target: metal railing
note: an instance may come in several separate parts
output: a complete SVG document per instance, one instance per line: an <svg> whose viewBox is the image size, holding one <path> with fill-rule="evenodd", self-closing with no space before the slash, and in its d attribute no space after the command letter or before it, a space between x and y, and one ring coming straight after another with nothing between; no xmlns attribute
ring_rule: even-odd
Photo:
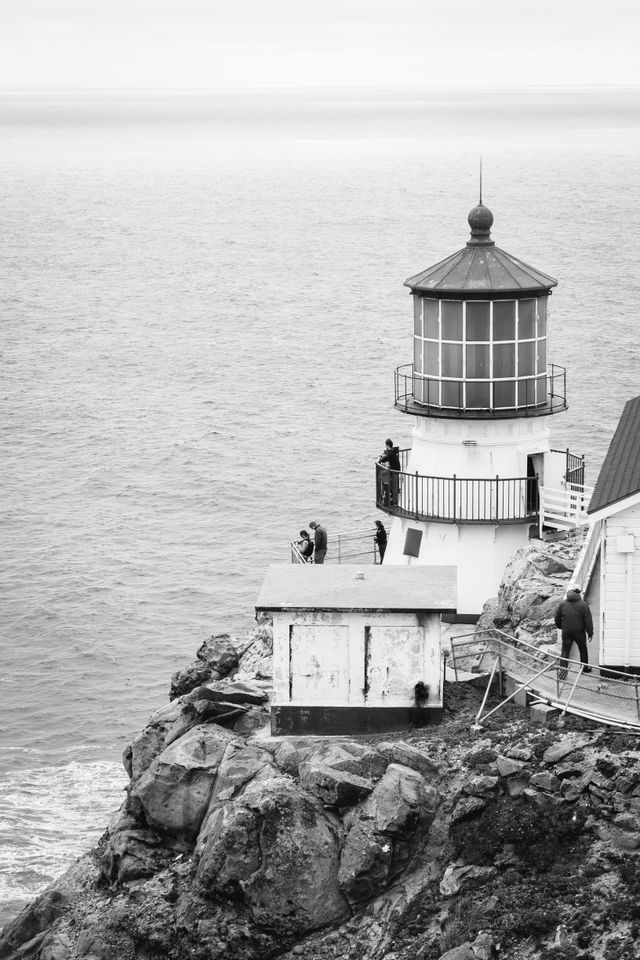
<svg viewBox="0 0 640 960"><path fill-rule="evenodd" d="M585 672L583 663L541 649L496 629L492 629L451 639L451 661L456 681L461 672L490 674L490 682L496 674L505 674L520 686L506 699L510 699L521 690L525 690L538 700L559 708L563 713L568 712L601 722L640 730L640 677L591 665L591 672ZM489 686L475 722L487 718L490 714L482 716L488 693Z"/></svg>
<svg viewBox="0 0 640 960"><path fill-rule="evenodd" d="M393 471L378 463L376 467L376 506L391 515L438 522L501 523L533 521L538 518L538 477L502 478L469 478L426 476L404 470ZM406 460L406 456L401 459L401 466Z"/></svg>
<svg viewBox="0 0 640 960"><path fill-rule="evenodd" d="M368 527L363 530L348 531L335 534L331 533L329 538L327 554L324 561L325 564L355 563L361 562L377 564L381 562L378 549L374 538L376 531L376 527ZM307 561L302 556L296 541L292 540L290 546L292 563L312 563L314 560Z"/></svg>
<svg viewBox="0 0 640 960"><path fill-rule="evenodd" d="M559 412L567 408L566 393L566 368L552 363L545 373L511 380L464 380L429 376L415 373L412 363L398 366L394 373L395 407L417 416L453 416L487 418L511 418L518 415L537 416ZM498 394L506 387L513 387L513 402L505 404ZM473 391L482 387L487 388L483 396L474 398Z"/></svg>

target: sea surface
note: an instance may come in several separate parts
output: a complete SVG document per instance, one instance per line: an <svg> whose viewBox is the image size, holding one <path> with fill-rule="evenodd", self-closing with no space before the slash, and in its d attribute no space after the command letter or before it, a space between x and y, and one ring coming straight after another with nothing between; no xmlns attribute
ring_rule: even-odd
<svg viewBox="0 0 640 960"><path fill-rule="evenodd" d="M551 418L553 445L587 455L587 482L593 483L625 401L640 391L640 89L598 90L323 92L209 94L196 97L0 94L0 283L2 366L0 385L0 925L96 841L123 795L122 749L152 711L167 701L170 675L214 632L244 633L253 625L253 604L268 563L288 561L288 540L312 519L323 520L332 534L374 521L374 462L386 437L409 447L412 421L393 408L393 368L411 360L412 310L404 279L460 248L468 238L467 212L477 203L479 156L483 156L483 199L495 215L493 235L498 245L560 280L551 302L549 359L568 368L569 411Z"/></svg>

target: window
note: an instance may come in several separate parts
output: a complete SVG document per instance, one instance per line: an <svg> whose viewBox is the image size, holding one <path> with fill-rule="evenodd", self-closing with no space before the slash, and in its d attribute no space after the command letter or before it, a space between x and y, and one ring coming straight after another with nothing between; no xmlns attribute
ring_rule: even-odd
<svg viewBox="0 0 640 960"><path fill-rule="evenodd" d="M467 344L466 349L466 375L467 379L487 378L490 376L489 357L489 344Z"/></svg>
<svg viewBox="0 0 640 960"><path fill-rule="evenodd" d="M511 343L498 343L493 345L493 377L497 379L515 376L515 344Z"/></svg>
<svg viewBox="0 0 640 960"><path fill-rule="evenodd" d="M474 302L476 301L467 302L466 309L466 337L467 341L488 341L490 338L490 304L484 301Z"/></svg>
<svg viewBox="0 0 640 960"><path fill-rule="evenodd" d="M509 408L515 406L515 382L513 381L504 381L496 382L494 386L494 404L496 408Z"/></svg>
<svg viewBox="0 0 640 960"><path fill-rule="evenodd" d="M515 340L515 301L495 301L493 307L493 337L495 341Z"/></svg>
<svg viewBox="0 0 640 960"><path fill-rule="evenodd" d="M538 337L546 336L547 318L547 297L541 297L538 301L538 318L537 333Z"/></svg>
<svg viewBox="0 0 640 960"><path fill-rule="evenodd" d="M528 342L520 342L518 345L518 377L531 375L535 373L535 349L536 345L534 341Z"/></svg>
<svg viewBox="0 0 640 960"><path fill-rule="evenodd" d="M435 339L439 339L440 334L439 330L438 315L439 304L437 300L424 299L424 334L425 338Z"/></svg>
<svg viewBox="0 0 640 960"><path fill-rule="evenodd" d="M431 376L439 376L439 354L440 344L426 340L425 344L424 359L424 374Z"/></svg>
<svg viewBox="0 0 640 960"><path fill-rule="evenodd" d="M442 343L442 376L448 378L462 377L463 373L462 354L462 345L457 343Z"/></svg>
<svg viewBox="0 0 640 960"><path fill-rule="evenodd" d="M420 297L414 296L413 300L414 310L414 335L418 337L422 337L422 300Z"/></svg>
<svg viewBox="0 0 640 960"><path fill-rule="evenodd" d="M467 383L466 388L466 407L471 408L490 408L490 382L480 383Z"/></svg>
<svg viewBox="0 0 640 960"><path fill-rule="evenodd" d="M414 353L413 364L415 373L420 374L423 372L422 356L423 342L421 338L414 337Z"/></svg>
<svg viewBox="0 0 640 960"><path fill-rule="evenodd" d="M532 299L529 300L523 300L519 301L519 311L518 336L520 340L535 338L535 313L536 301Z"/></svg>
<svg viewBox="0 0 640 960"><path fill-rule="evenodd" d="M463 335L462 321L463 311L463 305L461 301L448 301L444 300L441 305L442 313L442 340L451 340L462 341Z"/></svg>

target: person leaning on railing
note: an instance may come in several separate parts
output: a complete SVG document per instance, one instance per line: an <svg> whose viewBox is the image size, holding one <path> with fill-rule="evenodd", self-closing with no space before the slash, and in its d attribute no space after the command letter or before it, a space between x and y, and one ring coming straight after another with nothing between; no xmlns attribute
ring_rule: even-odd
<svg viewBox="0 0 640 960"><path fill-rule="evenodd" d="M392 506L397 502L399 483L399 472L401 468L400 459L399 447L395 446L389 437L385 442L385 449L378 459L378 463L382 464L386 464L389 470L389 483L388 487L389 495L383 499L387 499Z"/></svg>
<svg viewBox="0 0 640 960"><path fill-rule="evenodd" d="M311 562L311 558L313 553L313 543L308 532L304 530L299 531L300 540L296 541L296 545L298 546L299 552L305 563L306 562Z"/></svg>

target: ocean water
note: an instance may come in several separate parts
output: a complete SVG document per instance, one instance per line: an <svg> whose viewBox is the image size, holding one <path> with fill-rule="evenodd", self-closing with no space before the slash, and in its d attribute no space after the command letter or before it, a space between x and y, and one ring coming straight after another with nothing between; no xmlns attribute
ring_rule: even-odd
<svg viewBox="0 0 640 960"><path fill-rule="evenodd" d="M268 563L288 560L288 539L313 518L323 519L331 533L374 521L374 460L387 436L408 447L412 421L393 409L393 368L411 360L412 311L404 279L463 246L468 236L466 216L478 197L478 157L484 156L484 200L494 213L493 237L501 247L559 279L550 312L550 360L568 367L569 412L550 418L554 445L587 455L587 481L593 483L625 400L639 392L640 90L615 89L384 94L320 93L210 95L197 98L5 95L0 98L0 206L2 379L0 385L1 659L0 682L0 924L5 922L99 837L125 786L120 752L152 711L166 701L170 676L211 632L250 630L255 598Z"/></svg>

